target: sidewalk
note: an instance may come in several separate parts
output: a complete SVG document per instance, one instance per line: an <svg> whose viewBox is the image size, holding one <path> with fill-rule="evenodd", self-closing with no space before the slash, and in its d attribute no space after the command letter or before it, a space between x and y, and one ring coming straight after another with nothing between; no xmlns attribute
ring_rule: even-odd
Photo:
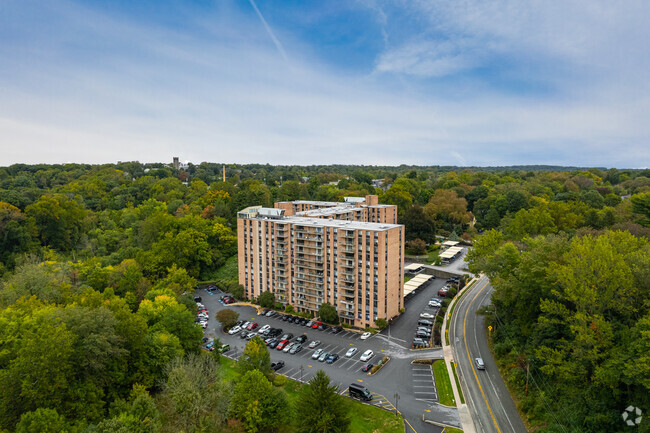
<svg viewBox="0 0 650 433"><path fill-rule="evenodd" d="M451 364L455 361L453 351L451 346L446 344L446 334L449 315L447 313L444 318L441 330L441 335L442 345L445 362L449 376L454 396L457 406L462 428L465 433L476 433L476 429L467 404L461 404L460 394L457 387ZM451 309L462 292L473 282L478 281L478 277L475 277L466 284L466 286L456 296L449 305L447 311L451 311Z"/></svg>

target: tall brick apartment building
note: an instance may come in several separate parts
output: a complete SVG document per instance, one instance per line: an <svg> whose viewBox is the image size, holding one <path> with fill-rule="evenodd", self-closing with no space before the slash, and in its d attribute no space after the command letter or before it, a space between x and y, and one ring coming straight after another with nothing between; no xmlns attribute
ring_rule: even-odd
<svg viewBox="0 0 650 433"><path fill-rule="evenodd" d="M403 306L404 226L395 224L397 217L397 206L377 204L377 196L347 197L345 202L294 201L276 203L274 208L250 207L238 212L238 247L239 281L243 286L247 297L254 298L267 290L273 292L279 302L292 305L296 311L317 314L320 305L326 301L335 306L342 321L357 327L372 326L377 318L389 319L397 316Z"/></svg>

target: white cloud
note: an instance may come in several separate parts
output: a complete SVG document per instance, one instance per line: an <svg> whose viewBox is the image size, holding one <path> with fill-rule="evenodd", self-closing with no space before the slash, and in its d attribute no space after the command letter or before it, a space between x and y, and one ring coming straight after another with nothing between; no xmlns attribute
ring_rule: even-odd
<svg viewBox="0 0 650 433"><path fill-rule="evenodd" d="M122 160L165 161L175 156L195 162L208 161L290 163L454 164L465 163L472 165L536 163L631 166L650 158L646 144L650 133L644 114L650 111L650 99L643 93L631 100L625 83L592 89L576 97L539 100L485 91L455 101L415 84L412 92L404 92L381 73L368 77L337 74L332 66L314 63L314 56L295 49L302 42L291 40L289 30L281 30L283 44L293 47L289 64L277 54L255 17L243 17L232 11L213 16L194 17L184 25L198 30L190 32L139 23L61 2L31 20L47 22L56 14L57 24L39 36L29 27L21 33L17 24L10 28L18 36L0 38L0 69L8 72L0 77L3 102L0 106L0 142L5 164L16 162L101 162ZM453 74L474 66L481 53L469 55L483 34L496 49L516 37L514 30L500 30L499 24L479 20L491 13L478 11L466 17L448 2L447 25L458 36L442 44L416 37L400 50L386 52L378 63L386 71L431 77ZM574 38L567 49L552 49L570 56ZM529 41L519 46L541 46L541 42Z"/></svg>

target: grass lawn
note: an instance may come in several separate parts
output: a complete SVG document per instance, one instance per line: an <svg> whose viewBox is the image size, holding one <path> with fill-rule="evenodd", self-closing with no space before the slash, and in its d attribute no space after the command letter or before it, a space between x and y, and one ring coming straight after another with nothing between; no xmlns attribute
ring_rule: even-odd
<svg viewBox="0 0 650 433"><path fill-rule="evenodd" d="M442 433L463 433L463 430L456 428L449 427L445 427Z"/></svg>
<svg viewBox="0 0 650 433"><path fill-rule="evenodd" d="M452 369L456 385L459 395L461 402L461 404L465 404L465 403L462 390L459 381L456 370L456 365L454 362L452 365Z"/></svg>
<svg viewBox="0 0 650 433"><path fill-rule="evenodd" d="M345 397L341 397L346 405L349 409L351 420L351 433L404 433L404 422L401 416L396 417L395 414L373 406L367 405ZM235 367L235 361L225 357L221 357L220 361L222 368L224 380L233 381L237 379L239 375ZM303 385L298 382L289 379L283 388L287 393L290 404L294 405L298 398L299 392ZM294 433L295 431L292 425L284 425L281 432Z"/></svg>
<svg viewBox="0 0 650 433"><path fill-rule="evenodd" d="M411 280L413 278L409 276L405 276L404 279L404 283L405 283Z"/></svg>
<svg viewBox="0 0 650 433"><path fill-rule="evenodd" d="M447 369L444 360L439 360L434 362L433 369L435 380L439 398L439 403L448 406L456 407L456 404L454 400L453 392Z"/></svg>

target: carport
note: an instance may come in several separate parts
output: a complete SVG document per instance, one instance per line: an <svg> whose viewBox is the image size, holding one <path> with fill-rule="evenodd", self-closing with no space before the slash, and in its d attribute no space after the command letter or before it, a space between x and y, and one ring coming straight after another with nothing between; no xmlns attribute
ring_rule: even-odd
<svg viewBox="0 0 650 433"><path fill-rule="evenodd" d="M413 294L427 282L434 278L434 276L425 274L419 274L412 278L411 280L404 284L404 297L406 298Z"/></svg>

